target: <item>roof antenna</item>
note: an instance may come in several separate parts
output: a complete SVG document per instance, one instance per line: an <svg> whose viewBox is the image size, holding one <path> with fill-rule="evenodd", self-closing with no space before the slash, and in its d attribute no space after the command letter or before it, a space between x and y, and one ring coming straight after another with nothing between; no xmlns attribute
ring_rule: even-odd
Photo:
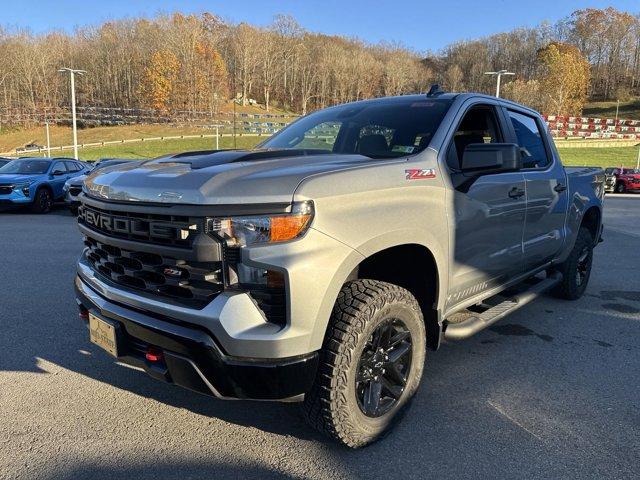
<svg viewBox="0 0 640 480"><path fill-rule="evenodd" d="M440 85L436 83L437 84L432 84L427 94L427 97L434 97L445 93L440 87Z"/></svg>

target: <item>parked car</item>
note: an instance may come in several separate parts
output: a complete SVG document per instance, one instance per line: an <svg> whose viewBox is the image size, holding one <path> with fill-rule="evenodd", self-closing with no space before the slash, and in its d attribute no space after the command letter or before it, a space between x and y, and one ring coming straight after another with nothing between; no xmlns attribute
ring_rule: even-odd
<svg viewBox="0 0 640 480"><path fill-rule="evenodd" d="M27 144L23 147L18 147L15 152L21 153L37 151L43 150L45 147L32 142Z"/></svg>
<svg viewBox="0 0 640 480"><path fill-rule="evenodd" d="M640 170L621 167L610 167L605 169L605 190L608 192L624 193L628 191L635 191L640 190Z"/></svg>
<svg viewBox="0 0 640 480"><path fill-rule="evenodd" d="M601 168L564 168L541 115L522 105L485 95L432 93L361 101L317 111L283 129L255 149L184 153L93 173L86 178L78 219L86 247L78 262L75 286L81 316L89 326L89 338L120 361L136 365L155 378L220 398L302 401L310 424L352 448L372 442L391 426L420 385L427 349L437 349L442 339L462 340L485 328L548 291L568 300L578 299L587 289L594 249L601 238L604 173Z"/></svg>
<svg viewBox="0 0 640 480"><path fill-rule="evenodd" d="M49 211L55 201L62 200L64 196L63 186L67 179L83 174L88 170L82 163L73 159L61 158L20 158L10 162L0 168L0 205L7 207L30 206L33 211L39 213L45 213Z"/></svg>
<svg viewBox="0 0 640 480"><path fill-rule="evenodd" d="M66 181L63 188L65 195L65 201L70 210L73 214L77 214L77 210L80 203L78 197L82 190L82 185L88 174L104 168L127 162L138 162L134 160L120 159L103 159L91 165L85 164L87 170L85 174L74 177Z"/></svg>

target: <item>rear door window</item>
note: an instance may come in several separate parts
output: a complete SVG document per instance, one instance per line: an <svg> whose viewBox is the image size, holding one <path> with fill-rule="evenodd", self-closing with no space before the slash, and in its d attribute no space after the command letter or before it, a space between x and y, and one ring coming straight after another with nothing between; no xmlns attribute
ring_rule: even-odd
<svg viewBox="0 0 640 480"><path fill-rule="evenodd" d="M79 171L83 169L75 162L69 161L65 161L65 163L69 172L74 173Z"/></svg>
<svg viewBox="0 0 640 480"><path fill-rule="evenodd" d="M545 168L550 163L542 136L543 134L538 123L534 117L517 112L509 110L508 113L516 135L518 143L523 153L523 168Z"/></svg>

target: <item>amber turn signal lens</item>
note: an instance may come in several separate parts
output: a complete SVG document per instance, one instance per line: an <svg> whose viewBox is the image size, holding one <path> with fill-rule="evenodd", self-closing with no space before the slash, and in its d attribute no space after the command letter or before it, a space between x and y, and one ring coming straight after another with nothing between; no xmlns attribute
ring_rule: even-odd
<svg viewBox="0 0 640 480"><path fill-rule="evenodd" d="M271 218L271 235L270 242L280 242L293 239L299 236L301 232L305 229L311 218L311 214L306 214L302 215L280 216Z"/></svg>

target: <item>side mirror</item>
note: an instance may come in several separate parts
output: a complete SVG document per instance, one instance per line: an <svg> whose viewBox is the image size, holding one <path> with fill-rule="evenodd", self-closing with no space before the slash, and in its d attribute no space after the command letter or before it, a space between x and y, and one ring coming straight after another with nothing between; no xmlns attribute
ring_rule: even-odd
<svg viewBox="0 0 640 480"><path fill-rule="evenodd" d="M514 144L498 143L478 143L468 145L464 151L461 166L462 171L466 173L478 174L507 172L520 170L523 164L521 151L518 145Z"/></svg>

